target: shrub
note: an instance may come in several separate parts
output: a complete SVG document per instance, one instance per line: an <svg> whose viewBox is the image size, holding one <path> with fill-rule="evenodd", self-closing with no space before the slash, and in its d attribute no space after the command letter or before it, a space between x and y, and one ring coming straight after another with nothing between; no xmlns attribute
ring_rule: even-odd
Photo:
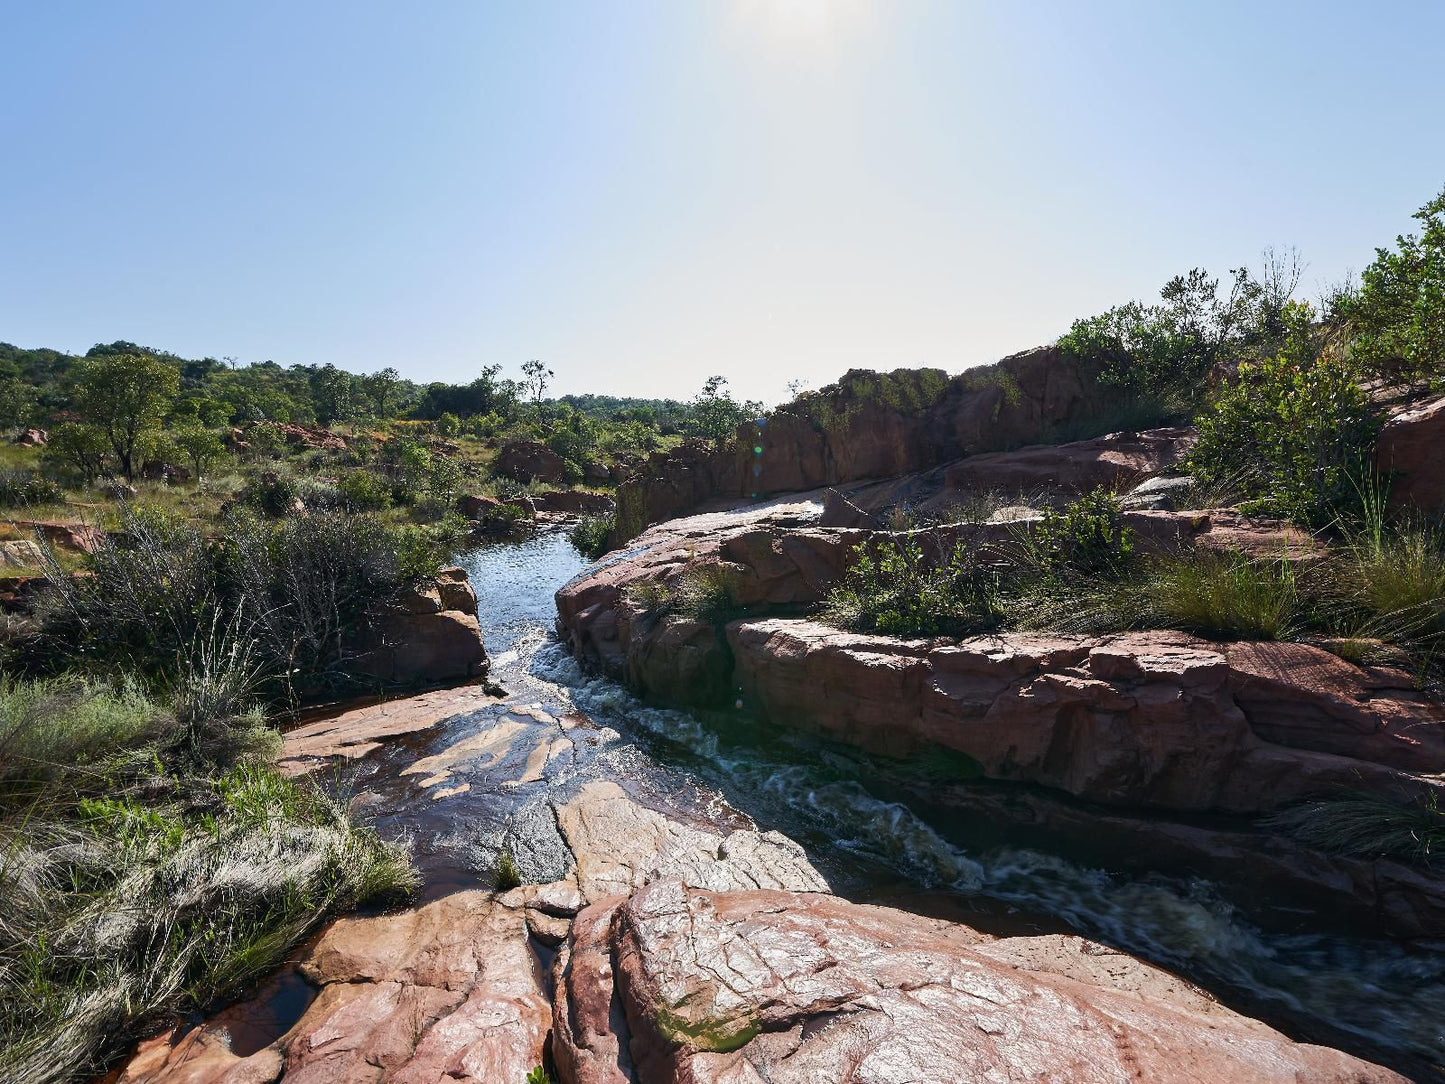
<svg viewBox="0 0 1445 1084"><path fill-rule="evenodd" d="M449 411L445 411L438 416L435 427L437 434L445 438L453 438L459 434L461 427L461 422L457 415Z"/></svg>
<svg viewBox="0 0 1445 1084"><path fill-rule="evenodd" d="M1434 792L1427 792L1416 801L1402 805L1370 794L1348 794L1306 802L1267 818L1263 823L1310 846L1332 853L1360 857L1389 857L1420 865L1433 866L1445 855L1445 812Z"/></svg>
<svg viewBox="0 0 1445 1084"><path fill-rule="evenodd" d="M1112 573L1120 571L1128 562L1133 552L1133 531L1124 524L1122 510L1116 495L1102 488L1078 498L1060 511L1046 509L1041 521L1034 525L1028 537L1031 555L1036 563L1050 570L1089 574Z"/></svg>
<svg viewBox="0 0 1445 1084"><path fill-rule="evenodd" d="M830 592L824 604L824 618L844 628L902 636L965 635L998 627L1003 619L1000 582L996 572L977 563L973 555L960 544L943 563L927 561L917 540L905 538L880 541L871 552L864 548L841 583Z"/></svg>
<svg viewBox="0 0 1445 1084"><path fill-rule="evenodd" d="M1199 440L1189 459L1189 470L1204 483L1229 479L1247 496L1246 509L1287 516L1305 525L1321 525L1342 512L1358 510L1378 423L1369 400L1348 363L1326 356L1302 365L1281 356L1254 364L1242 364L1207 412L1198 419Z"/></svg>
<svg viewBox="0 0 1445 1084"><path fill-rule="evenodd" d="M207 676L218 660L230 659L266 694L285 698L348 685L347 641L365 613L393 595L405 581L436 573L447 538L420 526L390 527L371 516L320 511L268 521L245 515L232 516L214 544L185 522L156 510L122 508L121 533L92 554L93 576L73 578L51 560L48 593L37 606L38 633L25 649L32 665L58 668L73 665L135 672L179 688Z"/></svg>
<svg viewBox="0 0 1445 1084"><path fill-rule="evenodd" d="M59 821L47 810L0 827L4 866L0 889L0 1079L55 1082L93 1077L146 1025L162 1014L198 1010L273 967L327 915L369 899L395 899L413 890L417 878L402 853L347 821L343 807L308 784L291 782L269 767L240 765L215 777L209 786L190 785L184 802L148 804L132 796L107 794L81 799L73 817Z"/></svg>
<svg viewBox="0 0 1445 1084"><path fill-rule="evenodd" d="M369 470L357 469L343 473L338 480L337 487L340 492L346 509L353 512L379 511L391 506L391 487L383 478Z"/></svg>
<svg viewBox="0 0 1445 1084"><path fill-rule="evenodd" d="M63 498L63 491L57 483L28 470L0 470L0 508L29 507L58 501Z"/></svg>
<svg viewBox="0 0 1445 1084"><path fill-rule="evenodd" d="M615 515L611 513L600 515L584 516L573 526L569 534L572 543L579 553L591 560L596 560L608 551L608 539L615 526Z"/></svg>
<svg viewBox="0 0 1445 1084"><path fill-rule="evenodd" d="M1358 334L1352 346L1353 356L1366 367L1389 378L1416 381L1445 376L1445 190L1414 215L1423 227L1421 233L1398 236L1396 250L1378 249L1375 261L1364 271L1359 291L1340 300L1337 308Z"/></svg>
<svg viewBox="0 0 1445 1084"><path fill-rule="evenodd" d="M111 457L111 445L104 432L91 424L68 422L56 428L51 434L44 451L46 460L69 476L77 477L86 485L92 484L106 469Z"/></svg>
<svg viewBox="0 0 1445 1084"><path fill-rule="evenodd" d="M242 502L271 516L282 516L292 511L300 495L297 481L288 474L275 471L267 471L251 476L238 496Z"/></svg>
<svg viewBox="0 0 1445 1084"><path fill-rule="evenodd" d="M716 624L730 619L737 610L735 591L737 572L731 567L713 561L692 566L678 580L672 592L674 608L686 616Z"/></svg>

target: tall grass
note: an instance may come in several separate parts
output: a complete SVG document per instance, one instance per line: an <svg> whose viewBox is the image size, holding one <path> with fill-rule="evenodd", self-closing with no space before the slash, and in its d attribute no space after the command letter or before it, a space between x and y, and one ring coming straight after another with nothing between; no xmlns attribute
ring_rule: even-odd
<svg viewBox="0 0 1445 1084"><path fill-rule="evenodd" d="M1262 560L1235 553L1208 553L1174 558L1154 564L1140 581L1141 607L1156 623L1216 639L1237 640L1289 640L1307 627L1306 601L1302 594L1294 564L1286 559Z"/></svg>
<svg viewBox="0 0 1445 1084"><path fill-rule="evenodd" d="M1328 852L1359 857L1389 857L1420 865L1435 866L1445 854L1445 812L1433 791L1404 806L1369 794L1349 794L1306 802L1267 818L1264 823L1306 844Z"/></svg>

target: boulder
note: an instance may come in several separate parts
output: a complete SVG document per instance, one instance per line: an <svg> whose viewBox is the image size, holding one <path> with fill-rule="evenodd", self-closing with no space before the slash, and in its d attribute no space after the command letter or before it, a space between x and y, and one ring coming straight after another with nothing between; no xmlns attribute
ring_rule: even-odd
<svg viewBox="0 0 1445 1084"><path fill-rule="evenodd" d="M1180 503L1196 485L1196 481L1192 475L1160 476L1149 478L1132 489L1119 500L1125 510L1156 510L1173 511L1186 506Z"/></svg>
<svg viewBox="0 0 1445 1084"><path fill-rule="evenodd" d="M1435 516L1445 511L1445 430L1445 396L1397 413L1387 420L1379 435L1376 453L1376 467L1390 482L1389 499L1396 508L1413 508Z"/></svg>
<svg viewBox="0 0 1445 1084"><path fill-rule="evenodd" d="M348 671L392 685L430 685L462 681L486 675L489 665L476 613L477 598L462 568L443 569L436 578L404 587L384 609L369 616L364 629L354 638Z"/></svg>
<svg viewBox="0 0 1445 1084"><path fill-rule="evenodd" d="M539 441L512 441L502 447L493 465L494 472L525 484L535 481L552 484L563 482L565 473L565 460Z"/></svg>
<svg viewBox="0 0 1445 1084"><path fill-rule="evenodd" d="M141 467L141 476L150 481L160 481L169 484L181 484L191 481L191 473L187 468L174 464L157 461L145 461Z"/></svg>
<svg viewBox="0 0 1445 1084"><path fill-rule="evenodd" d="M900 1081L1036 1080L1088 1084L1133 1080L1182 1084L1313 1081L1340 1084L1404 1084L1400 1075L1333 1049L1295 1042L1262 1023L1240 1016L1178 978L1090 940L1062 935L992 939L965 926L821 895L768 891L714 892L660 880L629 896L598 902L577 915L569 942L554 966L553 1054L564 1084L740 1082L891 1084Z"/></svg>
<svg viewBox="0 0 1445 1084"><path fill-rule="evenodd" d="M99 528L90 524L23 520L15 522L15 526L37 533L46 539L51 545L79 552L92 553L99 549L105 542L106 534Z"/></svg>
<svg viewBox="0 0 1445 1084"><path fill-rule="evenodd" d="M45 429L33 428L25 428L15 438L13 443L20 446L35 447L42 446L48 443L48 433Z"/></svg>
<svg viewBox="0 0 1445 1084"><path fill-rule="evenodd" d="M13 540L9 541L0 541L0 568L31 569L41 569L44 559L44 554L38 543L32 540Z"/></svg>
<svg viewBox="0 0 1445 1084"><path fill-rule="evenodd" d="M551 1005L543 971L535 965L522 898L500 900L476 890L454 893L411 912L337 920L255 998L228 1007L201 1027L180 1027L143 1042L115 1079L118 1084L236 1084L284 1079L325 1084L389 1080L521 1084L533 1068L542 1063L551 1023ZM285 998L304 1006L297 1020L277 1020L270 1007Z"/></svg>
<svg viewBox="0 0 1445 1084"><path fill-rule="evenodd" d="M457 500L457 511L462 515L468 518L482 520L495 511L502 503L498 498L478 495L462 495Z"/></svg>
<svg viewBox="0 0 1445 1084"><path fill-rule="evenodd" d="M1036 445L1012 451L971 456L944 468L944 491L1020 493L1044 492L1069 496L1081 494L1100 488L1123 490L1178 463L1193 445L1196 436L1191 428L1171 428L1132 433L1118 433L1086 441L1054 445Z"/></svg>

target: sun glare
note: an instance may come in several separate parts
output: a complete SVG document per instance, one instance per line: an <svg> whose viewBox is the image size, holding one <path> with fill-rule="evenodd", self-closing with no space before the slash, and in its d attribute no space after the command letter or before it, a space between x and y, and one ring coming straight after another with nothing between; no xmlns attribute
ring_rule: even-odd
<svg viewBox="0 0 1445 1084"><path fill-rule="evenodd" d="M771 41L796 45L831 45L860 29L867 20L872 4L867 0L737 0L737 8L740 22L751 31Z"/></svg>

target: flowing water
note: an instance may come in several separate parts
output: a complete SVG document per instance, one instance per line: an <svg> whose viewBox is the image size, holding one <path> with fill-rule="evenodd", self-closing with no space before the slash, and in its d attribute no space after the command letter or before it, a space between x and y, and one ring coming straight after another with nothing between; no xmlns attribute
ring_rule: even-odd
<svg viewBox="0 0 1445 1084"><path fill-rule="evenodd" d="M1301 1039L1346 1047L1424 1079L1445 1065L1445 945L1412 946L1320 933L1272 933L1253 923L1205 882L1125 874L1082 865L1061 854L1005 844L971 849L948 815L901 803L859 754L737 714L664 709L643 703L614 682L585 673L555 639L553 592L586 566L564 534L548 532L521 542L486 546L462 557L480 598L479 612L496 678L515 695L558 712L577 710L598 725L595 756L607 773L637 792L666 792L675 806L681 793L705 816L727 816L730 807L799 841L839 895L935 913L1003 933L1074 931L1148 959L1187 977L1243 1011L1261 1016Z"/></svg>

